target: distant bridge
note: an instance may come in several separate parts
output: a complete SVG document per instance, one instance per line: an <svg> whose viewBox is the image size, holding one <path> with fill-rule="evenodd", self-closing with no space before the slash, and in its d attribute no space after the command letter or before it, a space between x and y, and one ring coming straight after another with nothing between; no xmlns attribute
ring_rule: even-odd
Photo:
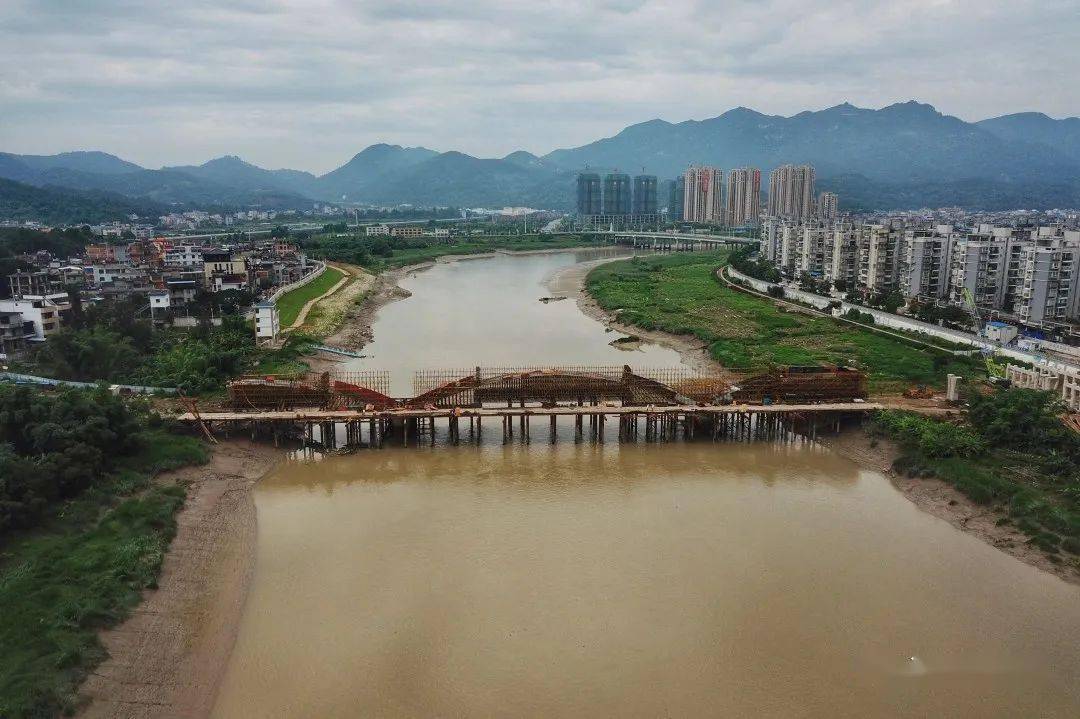
<svg viewBox="0 0 1080 719"><path fill-rule="evenodd" d="M636 247L645 247L654 249L689 250L701 245L724 246L728 247L741 246L756 246L760 243L758 238L726 234L706 234L627 230L602 230L600 231L564 231L551 233L557 235L573 235L588 234L608 239L616 244L626 244Z"/></svg>

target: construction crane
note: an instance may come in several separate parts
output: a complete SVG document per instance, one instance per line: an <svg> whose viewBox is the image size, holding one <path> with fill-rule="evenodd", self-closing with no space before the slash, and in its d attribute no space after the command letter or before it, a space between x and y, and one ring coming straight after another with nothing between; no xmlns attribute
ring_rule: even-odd
<svg viewBox="0 0 1080 719"><path fill-rule="evenodd" d="M1005 365L994 360L994 348L984 344L979 348L984 357L985 365L989 381L993 384L1007 383L1007 369ZM983 319L972 292L966 286L962 291L963 300L970 306L975 322L974 332L977 336L982 337L984 333L984 326ZM989 342L988 336L985 341Z"/></svg>

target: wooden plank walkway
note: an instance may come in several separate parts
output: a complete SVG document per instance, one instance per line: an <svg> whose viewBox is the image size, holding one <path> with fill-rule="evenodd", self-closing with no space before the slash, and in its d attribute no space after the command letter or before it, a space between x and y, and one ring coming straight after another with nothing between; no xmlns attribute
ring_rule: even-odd
<svg viewBox="0 0 1080 719"><path fill-rule="evenodd" d="M175 418L182 422L294 421L299 422L344 422L394 418L407 419L463 417L537 417L617 415L741 414L748 413L771 414L800 413L860 413L884 409L883 405L871 402L847 403L746 405L737 404L725 405L623 406L588 405L582 406L447 409L443 408L392 409L368 411L356 410L331 410L309 409L245 412L199 412L197 416L189 412Z"/></svg>

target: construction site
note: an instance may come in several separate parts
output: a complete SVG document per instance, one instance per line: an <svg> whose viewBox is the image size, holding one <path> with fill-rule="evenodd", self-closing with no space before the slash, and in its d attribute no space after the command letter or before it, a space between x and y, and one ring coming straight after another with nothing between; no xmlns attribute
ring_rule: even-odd
<svg viewBox="0 0 1080 719"><path fill-rule="evenodd" d="M414 373L412 397L391 397L389 372L375 371L241 377L229 384L227 411L202 412L193 402L179 420L198 425L210 440L216 431L250 430L253 435L270 434L276 443L288 438L329 449L384 446L388 441L404 445L434 444L442 423L448 443L481 442L485 420L500 425L502 442L531 441L533 421L546 421L551 442L557 441L559 417L572 419L574 441L603 441L609 419L618 425L611 433L621 441L669 441L675 439L748 440L814 436L822 429L839 430L842 421L878 408L867 402L866 375L859 370L836 366L781 367L732 382L730 378L697 374L685 368L634 369L624 366L497 367L419 370Z"/></svg>

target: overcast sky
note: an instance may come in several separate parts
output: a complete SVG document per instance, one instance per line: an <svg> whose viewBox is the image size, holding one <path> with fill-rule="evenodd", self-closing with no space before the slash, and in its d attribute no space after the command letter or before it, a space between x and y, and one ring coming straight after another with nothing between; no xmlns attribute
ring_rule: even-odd
<svg viewBox="0 0 1080 719"><path fill-rule="evenodd" d="M1033 109L1058 117L1080 114L1080 3L1076 0L820 0L687 1L583 0L173 0L151 4L132 0L0 0L0 152L49 153L73 149L102 149L147 166L195 163L233 153L259 165L325 172L375 141L492 156L523 148L538 154L612 135L627 125L657 117L672 121L709 118L739 105L780 115L847 102L870 108L915 98L967 120Z"/></svg>

